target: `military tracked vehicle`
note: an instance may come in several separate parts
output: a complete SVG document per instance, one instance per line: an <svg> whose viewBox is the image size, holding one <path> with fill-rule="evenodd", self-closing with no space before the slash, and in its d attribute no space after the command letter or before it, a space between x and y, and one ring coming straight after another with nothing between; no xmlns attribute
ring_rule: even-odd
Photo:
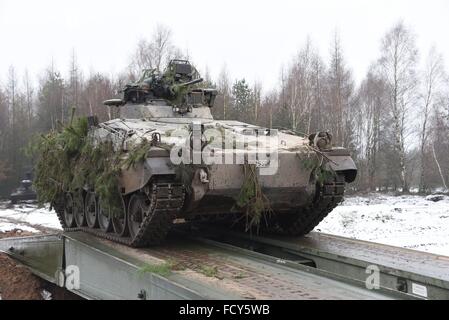
<svg viewBox="0 0 449 320"><path fill-rule="evenodd" d="M105 143L112 145L112 154L118 156L117 192L113 198L115 204L113 209L109 199L101 193L101 186L87 183L78 188L68 187L62 183L52 202L64 229L87 231L129 245L138 247L161 243L176 219L191 221L207 221L246 230L300 236L310 232L343 198L346 184L355 180L357 169L347 149L332 146L332 135L326 131L304 136L300 136L288 130L275 130L233 120L214 120L211 111L218 91L198 86L202 81L198 72L187 60L172 60L164 72L145 70L138 82L125 86L122 99L111 99L103 103L111 109L118 108L120 117L100 124L95 118L89 118L87 140L91 141L94 149Z"/></svg>
<svg viewBox="0 0 449 320"><path fill-rule="evenodd" d="M12 204L16 204L21 201L28 201L33 200L33 201L37 199L37 196L35 191L32 186L32 182L31 173L27 173L24 179L20 181L20 186L13 191L10 196L10 200Z"/></svg>

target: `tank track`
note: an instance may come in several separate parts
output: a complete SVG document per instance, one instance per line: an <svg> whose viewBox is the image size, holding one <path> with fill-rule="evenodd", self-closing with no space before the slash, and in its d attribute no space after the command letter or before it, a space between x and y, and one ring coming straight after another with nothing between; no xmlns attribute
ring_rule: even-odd
<svg viewBox="0 0 449 320"><path fill-rule="evenodd" d="M312 204L304 209L300 208L292 212L278 215L274 214L270 219L267 226L260 231L270 233L294 236L301 236L310 232L336 207L343 199L345 188L345 184L344 175L338 174L330 181L324 182L322 186L318 187L317 193Z"/></svg>
<svg viewBox="0 0 449 320"><path fill-rule="evenodd" d="M109 240L132 247L141 247L158 244L164 240L177 214L184 204L185 193L185 189L183 185L178 183L164 182L153 182L149 196L151 203L151 213L146 216L139 231L133 239L130 237L122 237L112 232L107 233L99 229L92 229L88 227L80 227L68 228L65 222L64 215L64 205L60 202L53 205L61 225L64 231L82 231Z"/></svg>
<svg viewBox="0 0 449 320"><path fill-rule="evenodd" d="M260 234L273 234L291 236L301 236L306 234L313 230L343 199L345 187L344 175L338 174L329 181L324 182L323 185L317 185L317 190L313 201L309 206L302 208L294 208L289 212L277 213L275 212L264 218L260 225L249 230L247 230L245 219L240 214L231 214L216 216L205 216L193 217L192 221L214 226L227 227L240 231L253 231Z"/></svg>

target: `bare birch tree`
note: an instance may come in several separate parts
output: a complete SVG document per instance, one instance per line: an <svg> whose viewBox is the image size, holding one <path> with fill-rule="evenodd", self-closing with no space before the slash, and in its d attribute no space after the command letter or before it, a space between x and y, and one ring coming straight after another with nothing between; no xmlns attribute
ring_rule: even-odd
<svg viewBox="0 0 449 320"><path fill-rule="evenodd" d="M407 192L409 189L406 164L406 151L405 140L407 132L410 108L412 103L416 97L415 91L417 86L416 70L416 66L418 54L415 43L415 38L411 31L401 22L387 32L382 41L381 52L381 57L379 61L381 73L387 84L389 92L389 108L393 121L395 141L394 142L396 152L398 152L400 165L400 179L403 192Z"/></svg>
<svg viewBox="0 0 449 320"><path fill-rule="evenodd" d="M31 83L31 82L28 71L25 71L24 77L23 79L23 83L25 91L25 102L26 106L27 122L28 128L31 128L32 124L33 112L33 105L34 89Z"/></svg>
<svg viewBox="0 0 449 320"><path fill-rule="evenodd" d="M327 100L328 108L331 118L330 124L333 135L335 144L346 147L349 147L352 137L352 125L353 115L351 112L351 101L354 86L351 73L346 66L343 55L343 52L340 37L336 31L332 45L331 55L331 59L328 78L328 96Z"/></svg>
<svg viewBox="0 0 449 320"><path fill-rule="evenodd" d="M170 60L176 58L181 58L182 56L181 50L172 44L172 33L170 29L163 25L157 25L150 40L142 39L138 42L136 50L133 56L130 68L133 75L135 78L144 69L154 69L161 71Z"/></svg>
<svg viewBox="0 0 449 320"><path fill-rule="evenodd" d="M253 85L252 95L253 93L252 101L254 105L253 107L254 115L254 124L257 124L259 119L259 115L261 107L262 101L262 85L259 81L255 81Z"/></svg>
<svg viewBox="0 0 449 320"><path fill-rule="evenodd" d="M228 71L226 65L223 65L217 80L218 93L217 100L216 104L218 108L217 109L219 112L218 117L226 120L228 116L229 111L228 111L230 103L231 90L231 86Z"/></svg>
<svg viewBox="0 0 449 320"><path fill-rule="evenodd" d="M449 154L449 141L447 137L449 136L449 77L446 76L442 82L442 90L439 95L433 110L433 116L431 120L431 135L429 143L432 149L432 157L437 167L437 175L439 178L444 189L448 191L449 167L449 159L447 155Z"/></svg>
<svg viewBox="0 0 449 320"><path fill-rule="evenodd" d="M374 72L370 71L361 85L359 92L359 98L360 116L358 120L358 131L360 150L360 156L363 157L365 166L361 168L361 173L365 181L362 181L362 185L366 183L368 190L373 191L375 188L379 157L379 143L382 137L381 130L381 118L382 114L385 109L385 87L382 80L375 76Z"/></svg>
<svg viewBox="0 0 449 320"><path fill-rule="evenodd" d="M67 98L70 109L75 107L79 113L80 101L80 93L82 90L81 86L82 82L82 75L80 69L78 65L76 53L73 48L70 59L69 74Z"/></svg>
<svg viewBox="0 0 449 320"><path fill-rule="evenodd" d="M315 78L316 73L315 69L317 61L319 59L318 55L312 45L310 38L307 38L305 45L300 50L295 58L291 67L288 71L287 79L285 85L285 95L286 103L289 112L291 127L293 131L297 131L299 129L304 132L309 132L311 125L312 109L314 105L315 91L315 87L316 83Z"/></svg>
<svg viewBox="0 0 449 320"><path fill-rule="evenodd" d="M429 133L429 118L433 109L436 95L437 95L440 89L441 81L444 76L443 60L441 55L437 53L434 46L430 51L426 62L426 66L422 76L423 84L422 92L420 95L420 108L421 106L420 114L422 118L422 122L420 126L420 162L421 168L420 172L419 189L420 192L425 192L426 187L425 182L426 151Z"/></svg>

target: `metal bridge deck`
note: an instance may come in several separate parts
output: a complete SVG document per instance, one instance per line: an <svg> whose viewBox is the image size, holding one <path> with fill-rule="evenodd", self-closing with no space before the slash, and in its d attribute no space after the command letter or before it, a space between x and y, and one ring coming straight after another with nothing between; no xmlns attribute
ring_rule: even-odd
<svg viewBox="0 0 449 320"><path fill-rule="evenodd" d="M39 276L59 284L63 283L57 272L71 265L78 266L80 273L80 288L71 290L80 295L92 299L328 299L391 299L426 298L407 290L397 290L398 279L404 279L406 287L414 281L420 285L426 285L427 298L443 298L448 293L447 268L449 260L435 256L391 247L316 234L300 239L256 238L259 249L263 246L265 250L248 250L247 246L242 244L246 240L240 235L240 243L232 243L209 238L195 239L185 234L172 234L164 245L145 249L134 249L80 232L71 232L60 235L49 235L4 239L0 240L0 251L4 251L26 264ZM368 290L364 285L366 265L378 262L381 267L383 285L380 290ZM158 272L149 273L150 267L169 261L171 270L167 276ZM279 255L275 248L280 248L287 257ZM378 253L385 250L384 259ZM228 233L229 238L239 239ZM411 261L410 265L405 265L406 260ZM255 244L255 237L250 241Z"/></svg>
<svg viewBox="0 0 449 320"><path fill-rule="evenodd" d="M347 238L321 233L313 232L303 237L298 238L288 237L271 237L252 236L247 234L231 232L224 230L209 228L209 237L214 240L244 247L249 247L258 252L268 252L279 257L286 256L294 256L313 261L314 265L317 269L322 270L348 278L363 281L367 278L366 269L370 266L376 266L381 273L380 282L381 287L409 294L416 297L432 299L449 299L449 257L376 243Z"/></svg>
<svg viewBox="0 0 449 320"><path fill-rule="evenodd" d="M298 239L286 239L282 240L289 243L293 246L299 247L301 251L307 251L311 253L328 252L343 257L365 261L369 261L373 264L376 264L405 272L414 273L418 276L424 276L449 283L449 257L414 250L395 247L381 244L320 233L313 232L306 236Z"/></svg>

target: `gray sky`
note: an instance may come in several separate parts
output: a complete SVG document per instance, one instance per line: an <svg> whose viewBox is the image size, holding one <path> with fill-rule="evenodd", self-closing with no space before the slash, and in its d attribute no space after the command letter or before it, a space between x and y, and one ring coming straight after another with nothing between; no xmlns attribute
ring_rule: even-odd
<svg viewBox="0 0 449 320"><path fill-rule="evenodd" d="M309 35L325 60L329 59L329 45L335 29L339 31L348 65L352 68L356 80L362 79L372 61L378 57L381 37L392 25L401 19L415 30L419 49L423 58L433 43L449 61L449 0L310 0L306 1L200 0L157 0L106 0L29 0L0 0L0 80L4 84L9 66L14 64L20 76L26 67L34 77L49 65L53 56L56 66L66 75L72 48L76 50L79 64L83 67L84 74L92 70L106 72L118 72L126 66L138 40L149 35L157 24L164 24L172 29L175 44L187 51L201 70L207 65L215 78L225 62L233 78L244 77L251 81L257 79L262 81L265 90L271 88L279 78L281 66L287 64Z"/></svg>

